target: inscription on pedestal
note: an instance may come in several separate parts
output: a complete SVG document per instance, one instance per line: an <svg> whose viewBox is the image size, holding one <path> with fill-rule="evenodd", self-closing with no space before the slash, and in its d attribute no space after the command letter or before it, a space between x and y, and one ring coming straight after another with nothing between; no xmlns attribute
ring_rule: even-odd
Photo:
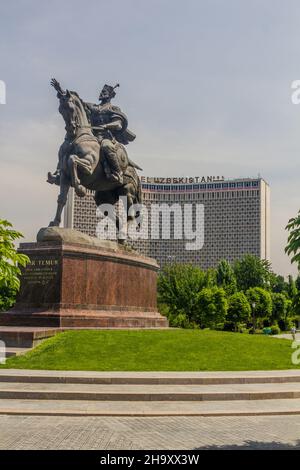
<svg viewBox="0 0 300 470"><path fill-rule="evenodd" d="M32 259L30 263L27 265L26 269L23 273L23 280L29 285L31 284L44 286L49 282L53 281L58 272L59 264L59 259Z"/></svg>
<svg viewBox="0 0 300 470"><path fill-rule="evenodd" d="M17 299L18 302L32 306L41 306L52 302L55 303L59 302L60 294L61 264L61 259L58 254L54 254L34 252L27 252L31 262L22 270L21 283L21 287Z"/></svg>

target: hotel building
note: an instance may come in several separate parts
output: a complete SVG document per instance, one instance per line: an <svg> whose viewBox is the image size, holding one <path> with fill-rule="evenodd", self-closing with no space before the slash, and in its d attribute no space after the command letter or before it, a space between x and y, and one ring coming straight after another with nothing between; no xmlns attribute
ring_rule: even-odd
<svg viewBox="0 0 300 470"><path fill-rule="evenodd" d="M227 259L230 263L246 254L252 254L264 259L270 259L270 188L263 178L252 178L226 179L222 177L179 177L175 178L149 177L141 177L143 201L148 213L148 238L128 241L134 248L147 256L155 258L161 266L171 262L190 263L198 265L205 269L211 267L215 267L221 259ZM71 191L65 211L65 227L70 227L95 237L97 223L96 208L91 191L85 198L79 198ZM187 241L183 236L182 240L175 237L176 224L183 224L186 205L191 206L191 224L194 231L198 226L198 235L202 242L200 249L187 249ZM151 220L151 206L156 205L162 208L163 213L167 207L173 208L175 203L177 212L170 215L170 236L166 239L162 238L163 214L157 219L159 238L153 238L153 224ZM201 207L202 220L201 227L197 223L197 215L196 206Z"/></svg>

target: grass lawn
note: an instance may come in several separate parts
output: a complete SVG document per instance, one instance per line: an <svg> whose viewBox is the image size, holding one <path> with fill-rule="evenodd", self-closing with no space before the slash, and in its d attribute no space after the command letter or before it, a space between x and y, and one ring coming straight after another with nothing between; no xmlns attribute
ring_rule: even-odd
<svg viewBox="0 0 300 470"><path fill-rule="evenodd" d="M278 339L265 336L203 330L189 330L173 329L169 330L96 330L68 331L57 335L45 341L33 350L22 356L9 358L5 365L0 366L6 368L73 370L124 371L162 371L257 370L286 369L297 368L291 361L292 348L291 341L284 339Z"/></svg>

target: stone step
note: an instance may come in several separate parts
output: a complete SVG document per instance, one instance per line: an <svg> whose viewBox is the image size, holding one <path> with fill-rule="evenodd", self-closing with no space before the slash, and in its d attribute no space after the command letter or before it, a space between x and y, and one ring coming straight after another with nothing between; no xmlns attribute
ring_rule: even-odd
<svg viewBox="0 0 300 470"><path fill-rule="evenodd" d="M145 402L154 401L207 401L252 400L289 399L300 398L300 383L287 383L243 384L201 385L128 385L120 384L114 385L108 384L104 385L92 384L46 383L0 382L0 399L67 400L114 401L141 401Z"/></svg>
<svg viewBox="0 0 300 470"><path fill-rule="evenodd" d="M8 358L10 357L22 355L26 353L32 349L28 348L24 348L12 347L7 347L9 348L5 348L5 357Z"/></svg>
<svg viewBox="0 0 300 470"><path fill-rule="evenodd" d="M80 371L58 371L36 370L0 369L0 382L9 382L48 383L91 384L106 384L167 385L209 385L234 384L295 383L300 382L300 370L268 371L207 372L114 372Z"/></svg>
<svg viewBox="0 0 300 470"><path fill-rule="evenodd" d="M279 399L268 400L220 401L192 402L174 401L150 401L146 402L136 401L92 401L58 400L1 399L0 404L0 415L30 415L53 416L129 416L133 417L144 416L201 416L205 417L232 416L289 415L293 415L300 414L300 399L281 400Z"/></svg>
<svg viewBox="0 0 300 470"><path fill-rule="evenodd" d="M56 334L62 330L58 328L57 329L40 327L18 327L0 326L0 340L4 342L7 348L13 347L22 348L30 348L34 347L44 340Z"/></svg>

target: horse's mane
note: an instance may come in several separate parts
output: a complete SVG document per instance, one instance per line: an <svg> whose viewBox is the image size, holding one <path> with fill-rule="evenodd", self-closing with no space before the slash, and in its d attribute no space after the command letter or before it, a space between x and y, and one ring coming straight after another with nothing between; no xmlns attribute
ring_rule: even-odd
<svg viewBox="0 0 300 470"><path fill-rule="evenodd" d="M69 93L76 96L81 103L84 108L84 103L82 99L80 97L76 91L69 91Z"/></svg>

